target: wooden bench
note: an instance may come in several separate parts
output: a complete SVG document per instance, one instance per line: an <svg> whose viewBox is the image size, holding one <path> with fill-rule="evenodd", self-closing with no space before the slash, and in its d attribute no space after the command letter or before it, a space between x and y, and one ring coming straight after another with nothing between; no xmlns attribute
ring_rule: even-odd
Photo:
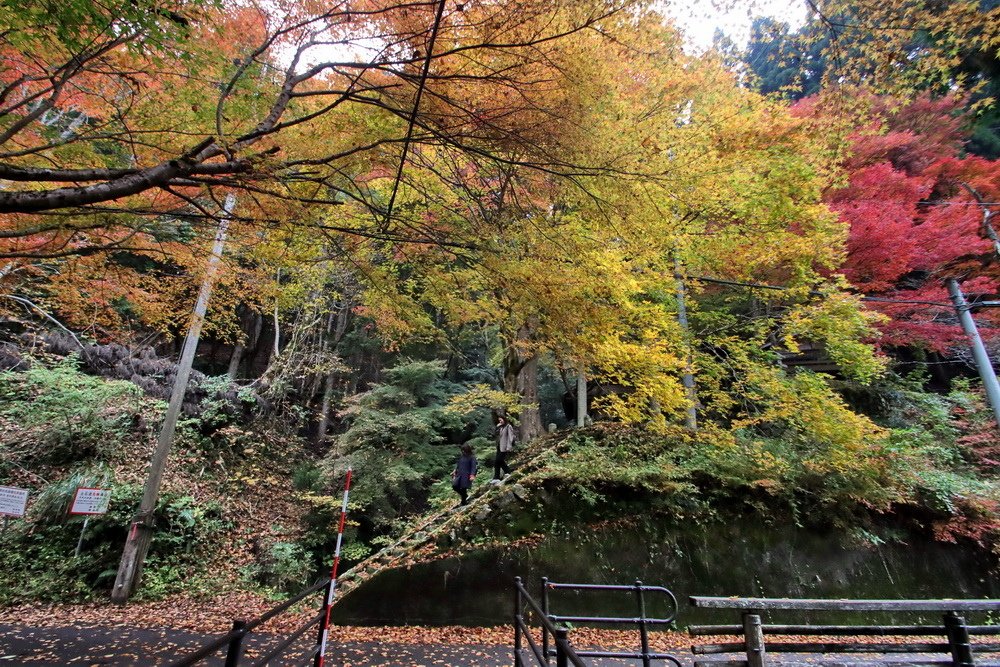
<svg viewBox="0 0 1000 667"><path fill-rule="evenodd" d="M738 614L739 625L691 625L688 632L692 636L742 636L742 641L691 646L694 655L716 655L730 653L745 653L746 659L730 660L695 660L694 667L762 667L768 663L842 666L864 664L908 664L953 665L957 667L1000 667L1000 644L983 642L973 644L972 637L995 638L1000 632L996 619L1000 614L1000 600L851 600L714 597L692 596L689 601L696 608L735 610ZM885 612L898 616L933 612L943 614L942 625L863 625L859 624L825 625L808 623L792 625L772 625L762 623L762 615L770 612L789 612L800 615L809 612ZM967 625L963 615L970 612L985 612L990 625ZM768 654L823 654L822 660L789 657L776 661L769 660ZM845 655L878 654L864 661L844 659ZM779 640L765 642L766 635L779 636ZM827 659L826 655L835 655L838 659ZM844 637L843 642L831 638ZM945 656L936 660L936 653Z"/></svg>

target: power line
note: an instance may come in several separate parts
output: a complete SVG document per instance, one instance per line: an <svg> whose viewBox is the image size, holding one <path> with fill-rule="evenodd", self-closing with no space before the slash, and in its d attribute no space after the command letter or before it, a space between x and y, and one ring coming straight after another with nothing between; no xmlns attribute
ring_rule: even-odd
<svg viewBox="0 0 1000 667"><path fill-rule="evenodd" d="M783 286L727 280L700 276L690 276L691 279L703 282L732 286L781 291L787 291L792 288ZM903 299L892 299L881 297L866 296L862 295L859 300L865 301L933 306L938 307L952 308L953 304L943 302ZM811 290L807 293L811 296L824 297L828 294L815 290ZM989 306L1000 305L998 302L985 302L977 304L973 303L969 305Z"/></svg>
<svg viewBox="0 0 1000 667"><path fill-rule="evenodd" d="M903 202L906 203L912 203L917 206L922 207L953 206L1000 206L1000 202L953 201L927 201L919 200L914 202ZM877 203L884 204L886 200L874 199L847 199L837 202L827 202L828 205L859 203Z"/></svg>
<svg viewBox="0 0 1000 667"><path fill-rule="evenodd" d="M879 302L924 305L953 308L953 305L948 303L918 300L891 299L880 297L862 296L860 300L864 301Z"/></svg>

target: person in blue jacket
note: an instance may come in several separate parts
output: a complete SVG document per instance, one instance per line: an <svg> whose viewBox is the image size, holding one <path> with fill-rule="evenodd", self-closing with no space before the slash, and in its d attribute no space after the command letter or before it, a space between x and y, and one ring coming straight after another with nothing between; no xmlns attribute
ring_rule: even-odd
<svg viewBox="0 0 1000 667"><path fill-rule="evenodd" d="M461 455L456 464L455 470L452 475L452 484L453 488L459 495L463 506L468 504L468 492L472 485L472 482L478 469L478 464L470 444L466 443L461 446Z"/></svg>

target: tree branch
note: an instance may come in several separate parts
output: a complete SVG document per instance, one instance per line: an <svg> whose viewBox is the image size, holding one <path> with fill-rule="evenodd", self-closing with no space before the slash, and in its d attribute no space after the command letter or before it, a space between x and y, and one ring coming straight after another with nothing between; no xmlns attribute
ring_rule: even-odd
<svg viewBox="0 0 1000 667"><path fill-rule="evenodd" d="M54 317L37 305L28 299L10 294L0 294L0 298L5 298L21 304L30 309L34 310L40 314L45 318L67 333L74 341L81 350L84 349L84 345L74 333Z"/></svg>

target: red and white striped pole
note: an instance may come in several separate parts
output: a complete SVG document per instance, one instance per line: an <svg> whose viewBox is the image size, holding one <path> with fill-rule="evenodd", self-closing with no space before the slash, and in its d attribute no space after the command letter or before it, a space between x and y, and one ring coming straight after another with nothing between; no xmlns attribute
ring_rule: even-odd
<svg viewBox="0 0 1000 667"><path fill-rule="evenodd" d="M344 530L346 521L348 501L352 475L352 470L349 466L346 474L345 485L337 538L327 595L324 603L323 618L321 625L319 647L314 663L315 667L323 667L324 663L328 636L329 623L336 585L339 564Z"/></svg>

